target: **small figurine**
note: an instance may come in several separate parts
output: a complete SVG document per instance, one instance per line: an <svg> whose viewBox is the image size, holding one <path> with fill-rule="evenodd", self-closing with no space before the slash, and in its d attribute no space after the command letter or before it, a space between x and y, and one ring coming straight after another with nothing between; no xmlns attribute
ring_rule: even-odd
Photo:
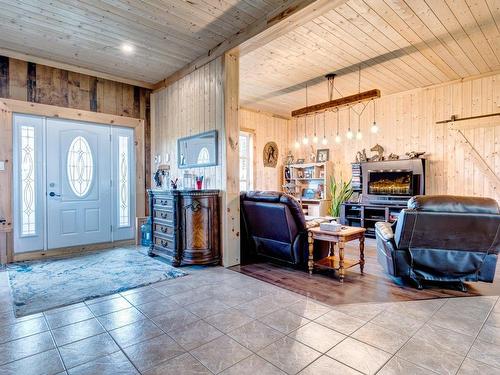
<svg viewBox="0 0 500 375"><path fill-rule="evenodd" d="M404 155L406 155L410 158L408 159L414 159L418 158L423 155L425 154L425 152L421 152L411 151L412 152L408 152Z"/></svg>
<svg viewBox="0 0 500 375"><path fill-rule="evenodd" d="M366 150L364 148L362 151L358 151L356 157L355 162L358 163L366 162L367 160Z"/></svg>
<svg viewBox="0 0 500 375"><path fill-rule="evenodd" d="M382 161L384 160L383 151L384 153L384 148L378 144L377 144L371 148L370 151L376 152L377 154L369 158L369 161Z"/></svg>
<svg viewBox="0 0 500 375"><path fill-rule="evenodd" d="M314 149L312 145L309 147L311 147L311 151L309 155L310 162L314 163L315 161L316 163L316 152L315 154Z"/></svg>
<svg viewBox="0 0 500 375"><path fill-rule="evenodd" d="M172 190L176 190L177 188L177 186L178 178L174 179L176 180L171 180L170 182Z"/></svg>
<svg viewBox="0 0 500 375"><path fill-rule="evenodd" d="M399 155L397 155L393 153L389 154L389 155L387 159L390 160L397 160L399 159Z"/></svg>
<svg viewBox="0 0 500 375"><path fill-rule="evenodd" d="M293 164L294 160L294 157L291 151L289 150L286 156L286 159L285 164L288 165Z"/></svg>

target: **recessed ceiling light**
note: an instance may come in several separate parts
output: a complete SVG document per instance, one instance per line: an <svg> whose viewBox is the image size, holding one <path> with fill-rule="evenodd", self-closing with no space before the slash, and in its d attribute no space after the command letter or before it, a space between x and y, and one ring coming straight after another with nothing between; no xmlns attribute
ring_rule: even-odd
<svg viewBox="0 0 500 375"><path fill-rule="evenodd" d="M135 49L134 46L128 43L124 43L121 45L121 49L123 53L127 54L131 54L133 53Z"/></svg>

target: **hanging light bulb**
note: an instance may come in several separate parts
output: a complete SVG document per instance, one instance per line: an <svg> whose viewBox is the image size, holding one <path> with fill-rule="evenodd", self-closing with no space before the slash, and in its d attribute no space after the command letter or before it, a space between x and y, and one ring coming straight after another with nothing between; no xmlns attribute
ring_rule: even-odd
<svg viewBox="0 0 500 375"><path fill-rule="evenodd" d="M373 122L371 126L371 132L374 134L378 133L379 129L379 128L376 122L375 115L375 99L373 102Z"/></svg>
<svg viewBox="0 0 500 375"><path fill-rule="evenodd" d="M322 144L325 145L328 143L326 136L326 129L325 120L326 112L327 111L323 112L323 135Z"/></svg>
<svg viewBox="0 0 500 375"><path fill-rule="evenodd" d="M315 113L313 118L314 124L314 135L312 141L315 145L316 144L318 143L318 139L316 131L316 115Z"/></svg>
<svg viewBox="0 0 500 375"><path fill-rule="evenodd" d="M305 115L304 130L304 137L302 141L303 144L306 145L309 143L309 140L306 133L307 121L307 114ZM306 109L308 106L308 87L307 82L305 86L306 104Z"/></svg>
<svg viewBox="0 0 500 375"><path fill-rule="evenodd" d="M360 125L360 114L358 114L358 127L356 135L356 138L357 140L361 140L362 139L362 135Z"/></svg>
<svg viewBox="0 0 500 375"><path fill-rule="evenodd" d="M296 132L295 141L294 145L295 149L299 149L300 148L299 135L298 124L298 120L299 119L295 118Z"/></svg>
<svg viewBox="0 0 500 375"><path fill-rule="evenodd" d="M352 138L353 140L354 135L350 127L350 107L348 110L348 123L349 125L348 130L346 135L347 139L351 140Z"/></svg>
<svg viewBox="0 0 500 375"><path fill-rule="evenodd" d="M336 134L335 141L337 144L341 143L342 139L339 133L340 127L339 110L337 107L337 114L336 112L337 122L337 130Z"/></svg>
<svg viewBox="0 0 500 375"><path fill-rule="evenodd" d="M302 141L303 144L306 145L309 143L309 140L306 133L307 119L307 114L304 121L304 137ZM306 87L307 89L307 86Z"/></svg>

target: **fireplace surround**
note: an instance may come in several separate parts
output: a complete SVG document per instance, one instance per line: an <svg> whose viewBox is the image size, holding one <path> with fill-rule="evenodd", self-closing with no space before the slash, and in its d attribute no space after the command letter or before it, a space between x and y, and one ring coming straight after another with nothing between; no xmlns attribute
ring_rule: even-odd
<svg viewBox="0 0 500 375"><path fill-rule="evenodd" d="M378 204L406 204L409 198L415 195L421 195L425 194L425 159L408 159L372 162L366 162L361 164L362 176L362 183L363 203Z"/></svg>

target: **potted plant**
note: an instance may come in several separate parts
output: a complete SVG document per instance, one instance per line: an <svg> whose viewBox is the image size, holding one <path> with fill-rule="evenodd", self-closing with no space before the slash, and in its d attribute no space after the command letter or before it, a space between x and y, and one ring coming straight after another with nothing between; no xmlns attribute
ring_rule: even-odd
<svg viewBox="0 0 500 375"><path fill-rule="evenodd" d="M338 222L340 215L340 209L342 204L350 199L353 193L351 185L351 179L347 182L341 180L337 181L333 175L330 180L330 189L332 200L329 212L329 215L335 218L336 221Z"/></svg>

